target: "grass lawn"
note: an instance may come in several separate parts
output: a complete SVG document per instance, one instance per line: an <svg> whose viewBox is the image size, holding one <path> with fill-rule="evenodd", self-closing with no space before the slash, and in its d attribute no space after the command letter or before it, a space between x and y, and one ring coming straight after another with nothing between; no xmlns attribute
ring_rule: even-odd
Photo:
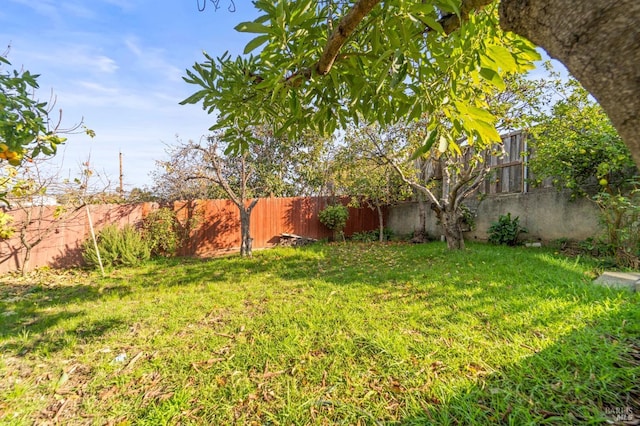
<svg viewBox="0 0 640 426"><path fill-rule="evenodd" d="M591 424L640 419L640 295L592 286L594 264L541 249L510 248L471 244L465 252L449 253L443 243L421 245L337 244L257 252L253 259L225 258L210 260L158 260L142 267L112 271L107 278L82 273L36 274L26 280L1 277L0 296L0 424L274 424L364 424L441 425L452 424Z"/></svg>

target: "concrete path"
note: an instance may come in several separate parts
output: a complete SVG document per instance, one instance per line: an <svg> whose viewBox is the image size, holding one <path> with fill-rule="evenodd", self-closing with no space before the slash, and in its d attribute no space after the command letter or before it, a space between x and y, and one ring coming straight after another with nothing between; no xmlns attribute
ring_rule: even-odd
<svg viewBox="0 0 640 426"><path fill-rule="evenodd" d="M627 289L633 292L640 292L640 273L611 272L605 272L593 282L596 284L618 289Z"/></svg>

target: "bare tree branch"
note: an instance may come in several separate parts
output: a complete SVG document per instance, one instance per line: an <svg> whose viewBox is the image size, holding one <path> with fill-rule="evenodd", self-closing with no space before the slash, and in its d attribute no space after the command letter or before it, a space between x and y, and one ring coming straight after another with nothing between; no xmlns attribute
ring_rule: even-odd
<svg viewBox="0 0 640 426"><path fill-rule="evenodd" d="M416 190L426 194L429 198L432 203L435 204L438 209L442 209L442 206L440 202L430 189L425 186L419 184L407 178L401 168L392 160L387 156L383 154L383 158L385 158L389 165L391 165L394 169L399 175L402 181L404 182L412 188Z"/></svg>
<svg viewBox="0 0 640 426"><path fill-rule="evenodd" d="M355 30L358 25L364 18L381 0L360 0L354 6L342 19L329 38L325 47L322 55L316 66L316 71L321 75L325 75L329 73L338 54L344 44L348 38Z"/></svg>

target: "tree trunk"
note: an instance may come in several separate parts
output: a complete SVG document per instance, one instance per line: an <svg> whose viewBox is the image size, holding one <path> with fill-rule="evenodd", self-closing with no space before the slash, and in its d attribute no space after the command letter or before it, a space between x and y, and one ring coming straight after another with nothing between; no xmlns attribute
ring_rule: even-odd
<svg viewBox="0 0 640 426"><path fill-rule="evenodd" d="M32 249L35 244L30 243L27 238L28 238L28 228L32 221L32 211L34 207L30 207L25 210L25 219L23 224L20 230L20 239L24 252L21 270L21 276L25 276L28 271L31 253Z"/></svg>
<svg viewBox="0 0 640 426"><path fill-rule="evenodd" d="M31 212L29 211L27 218L26 225L21 228L20 236L20 240L23 248L24 249L24 253L21 270L21 276L25 276L28 271L29 273L29 267L31 254L33 247L37 245L41 240L41 239L36 240L34 243L30 243L27 239L27 226L29 225L31 218Z"/></svg>
<svg viewBox="0 0 640 426"><path fill-rule="evenodd" d="M446 240L448 249L451 250L463 250L465 246L462 228L462 218L460 214L454 210L450 211L445 209L440 215L440 220Z"/></svg>
<svg viewBox="0 0 640 426"><path fill-rule="evenodd" d="M250 234L250 220L252 211L259 199L252 200L248 206L245 206L245 202L243 198L242 200L235 204L238 208L240 213L241 231L241 243L240 252L241 256L252 257L252 243L253 239Z"/></svg>
<svg viewBox="0 0 640 426"><path fill-rule="evenodd" d="M632 154L636 165L640 165L640 96L640 0L502 0L500 4L500 24L503 29L517 33L545 49L551 57L560 60L579 81L598 101L609 117Z"/></svg>
<svg viewBox="0 0 640 426"><path fill-rule="evenodd" d="M426 225L427 211L426 203L424 194L422 192L413 190L418 202L418 207L419 223L418 228L414 231L414 235L412 239L412 243L423 243L427 241Z"/></svg>
<svg viewBox="0 0 640 426"><path fill-rule="evenodd" d="M250 223L251 209L242 206L240 208L241 234L241 243L240 252L241 256L252 257L252 239L250 233Z"/></svg>
<svg viewBox="0 0 640 426"><path fill-rule="evenodd" d="M24 248L25 248L25 252L23 260L23 262L21 270L21 276L25 276L28 271L30 261L30 257L32 249L32 246L28 245L25 245Z"/></svg>
<svg viewBox="0 0 640 426"><path fill-rule="evenodd" d="M384 219L382 209L379 203L376 204L376 209L378 214L379 224L379 242L384 242Z"/></svg>

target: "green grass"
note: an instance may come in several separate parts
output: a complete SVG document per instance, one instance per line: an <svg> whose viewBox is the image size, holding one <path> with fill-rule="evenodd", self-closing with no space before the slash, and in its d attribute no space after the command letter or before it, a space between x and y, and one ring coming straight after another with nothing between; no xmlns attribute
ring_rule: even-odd
<svg viewBox="0 0 640 426"><path fill-rule="evenodd" d="M225 258L210 260L158 260L142 267L113 271L108 278L78 273L42 274L0 285L0 424L283 424L440 424L596 424L614 420L617 414L631 412L640 418L640 295L592 286L593 264L538 249L510 248L471 244L465 252L450 253L442 243L423 245L336 244L257 252L253 259Z"/></svg>

